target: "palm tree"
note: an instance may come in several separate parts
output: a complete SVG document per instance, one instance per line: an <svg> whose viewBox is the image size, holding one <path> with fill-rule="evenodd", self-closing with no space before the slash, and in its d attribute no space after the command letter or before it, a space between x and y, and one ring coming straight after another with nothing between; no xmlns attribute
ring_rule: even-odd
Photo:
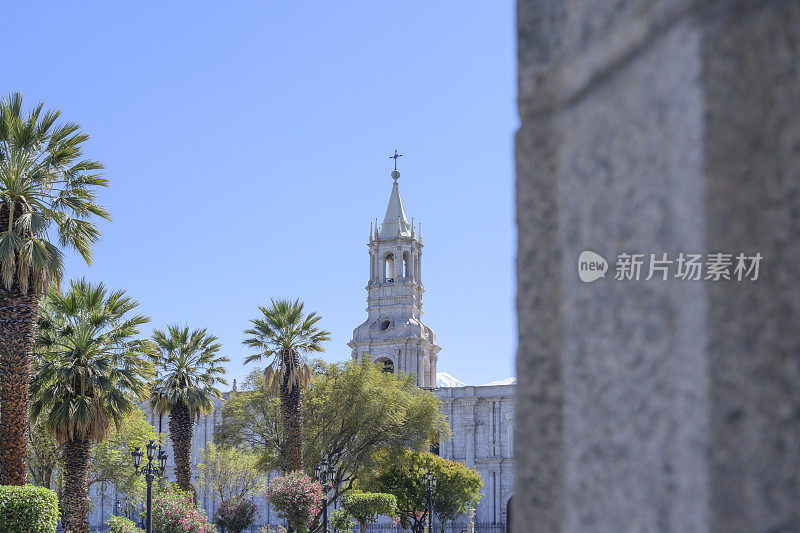
<svg viewBox="0 0 800 533"><path fill-rule="evenodd" d="M63 293L55 288L50 291L43 307L36 339L37 363L31 390L32 394L31 417L63 446L64 487L62 500L64 529L69 533L85 533L89 531L87 516L89 463L91 444L107 437L112 422L118 431L122 421L135 407L135 398L147 398L147 386L153 375L152 357L154 350L149 340L138 338L140 327L150 319L140 314L131 314L139 304L120 291L108 292L102 283L94 285L84 280L70 282L69 290Z"/></svg>
<svg viewBox="0 0 800 533"><path fill-rule="evenodd" d="M152 337L159 351L156 360L158 376L151 394L151 408L161 416L168 411L170 436L173 444L177 482L182 490L195 493L191 480L192 465L191 456L191 445L194 423L201 415L213 411L213 398L218 398L222 395L215 385L228 383L219 376L227 371L221 364L228 362L229 358L219 355L221 345L215 336L208 334L207 329L196 329L190 332L187 326L168 325L167 331L155 330Z"/></svg>
<svg viewBox="0 0 800 533"><path fill-rule="evenodd" d="M324 351L320 343L331 339L328 331L318 329L315 325L322 317L313 312L304 315L304 304L298 300L293 301L285 300L271 300L271 308L259 307L262 317L249 320L254 325L244 333L250 336L242 342L257 352L247 357L246 362L259 361L264 357L273 359L265 370L266 379L280 395L282 418L286 439L283 446L283 458L290 470L303 469L303 427L301 391L312 378L311 368L304 362L304 353Z"/></svg>
<svg viewBox="0 0 800 533"><path fill-rule="evenodd" d="M91 263L91 246L100 236L94 221L98 217L109 220L109 213L97 204L94 188L107 186L108 182L101 176L102 163L83 158L83 144L89 137L74 123L56 124L60 111L44 111L42 102L25 115L20 93L14 93L0 103L0 325L0 350L0 381L3 385L0 399L0 484L23 485L27 477L27 443L30 381L39 302L51 281L60 279L63 271L61 248L72 248L78 251L87 263Z"/></svg>

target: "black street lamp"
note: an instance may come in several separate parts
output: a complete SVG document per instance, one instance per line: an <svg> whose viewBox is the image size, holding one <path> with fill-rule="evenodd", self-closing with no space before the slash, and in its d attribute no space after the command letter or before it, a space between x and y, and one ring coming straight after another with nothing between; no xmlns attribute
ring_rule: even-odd
<svg viewBox="0 0 800 533"><path fill-rule="evenodd" d="M429 533L432 533L433 519L432 496L437 484L437 479L433 473L429 469L423 478L425 486L427 493L428 520L429 528L428 526Z"/></svg>
<svg viewBox="0 0 800 533"><path fill-rule="evenodd" d="M148 462L146 467L140 469L141 461L144 455L140 448L136 447L132 454L136 475L144 475L147 485L146 520L146 533L152 533L152 484L156 476L163 476L166 467L167 455L163 450L159 452L157 458L158 466L153 466L153 461L156 456L156 451L157 447L152 439L146 446Z"/></svg>
<svg viewBox="0 0 800 533"><path fill-rule="evenodd" d="M131 503L130 499L126 496L122 497L124 498L116 500L116 507L117 513L121 513L126 518L131 518Z"/></svg>
<svg viewBox="0 0 800 533"><path fill-rule="evenodd" d="M327 459L324 459L323 461L314 467L315 478L321 482L324 494L323 515L323 533L328 533L327 514L328 498L328 493L331 489L337 470L334 466L328 463Z"/></svg>

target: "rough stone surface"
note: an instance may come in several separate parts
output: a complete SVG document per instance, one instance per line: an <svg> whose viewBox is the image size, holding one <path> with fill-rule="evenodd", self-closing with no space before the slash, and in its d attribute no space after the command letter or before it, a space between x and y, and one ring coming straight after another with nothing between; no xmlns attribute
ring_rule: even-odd
<svg viewBox="0 0 800 533"><path fill-rule="evenodd" d="M786 1L626 1L602 2L522 0L518 3L520 129L517 136L518 297L519 345L517 374L515 532L564 531L800 531L798 477L800 470L800 336L795 325L800 305L800 216L800 116L800 5ZM756 282L614 281L614 260L618 253L709 253L719 251L763 254L762 277ZM608 278L586 285L577 278L577 257L583 249L598 252L611 262Z"/></svg>

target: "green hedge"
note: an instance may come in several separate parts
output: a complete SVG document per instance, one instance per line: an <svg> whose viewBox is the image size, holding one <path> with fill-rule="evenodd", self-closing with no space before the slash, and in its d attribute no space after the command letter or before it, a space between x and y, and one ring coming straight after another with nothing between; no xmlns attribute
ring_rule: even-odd
<svg viewBox="0 0 800 533"><path fill-rule="evenodd" d="M111 515L108 520L107 523L110 528L108 533L144 533L143 530L139 529L134 522L124 517L120 517Z"/></svg>
<svg viewBox="0 0 800 533"><path fill-rule="evenodd" d="M45 488L26 485L27 486L0 486L0 521L3 533L55 533L58 521L58 501L55 492Z"/></svg>

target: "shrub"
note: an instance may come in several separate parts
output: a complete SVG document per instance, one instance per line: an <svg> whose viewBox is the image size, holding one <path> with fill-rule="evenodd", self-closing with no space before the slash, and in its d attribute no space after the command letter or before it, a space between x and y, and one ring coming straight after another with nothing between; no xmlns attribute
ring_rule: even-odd
<svg viewBox="0 0 800 533"><path fill-rule="evenodd" d="M111 515L106 523L109 527L108 533L144 533L144 530L138 528L134 522L124 517L115 516Z"/></svg>
<svg viewBox="0 0 800 533"><path fill-rule="evenodd" d="M300 470L296 470L272 480L267 488L266 497L275 508L276 514L280 517L286 519L290 526L294 527L298 533L307 533L310 522L320 511L324 497L321 484L310 477Z"/></svg>
<svg viewBox="0 0 800 533"><path fill-rule="evenodd" d="M333 512L330 518L329 524L335 531L344 532L349 532L353 525L353 519L344 509L340 508Z"/></svg>
<svg viewBox="0 0 800 533"><path fill-rule="evenodd" d="M223 502L216 512L215 523L226 530L230 533L239 533L252 524L255 518L257 507L249 501L243 499L238 501L228 502Z"/></svg>
<svg viewBox="0 0 800 533"><path fill-rule="evenodd" d="M394 495L381 493L367 493L355 492L346 495L343 499L342 508L352 519L359 523L361 532L365 532L370 525L376 521L379 516L386 516L393 517L397 512L397 501Z"/></svg>
<svg viewBox="0 0 800 533"><path fill-rule="evenodd" d="M216 533L216 529L209 521L204 512L197 509L191 494L180 490L176 486L171 486L154 498L152 510L153 533Z"/></svg>
<svg viewBox="0 0 800 533"><path fill-rule="evenodd" d="M58 522L59 515L57 495L52 491L44 487L24 486L0 486L0 521L3 533L55 533Z"/></svg>

